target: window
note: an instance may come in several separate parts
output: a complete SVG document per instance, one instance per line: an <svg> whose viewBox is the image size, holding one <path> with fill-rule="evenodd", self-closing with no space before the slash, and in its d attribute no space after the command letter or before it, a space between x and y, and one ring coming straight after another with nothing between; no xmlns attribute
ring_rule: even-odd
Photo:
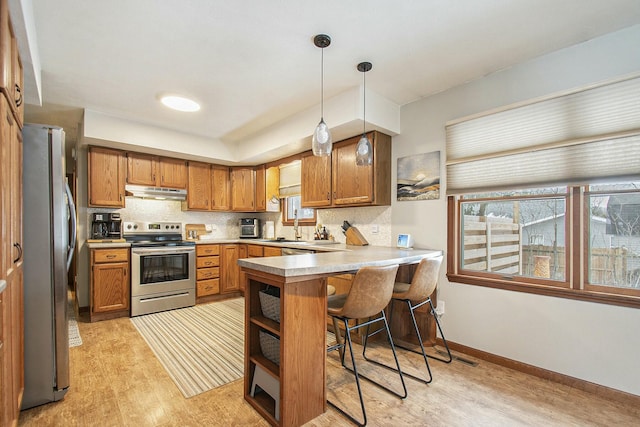
<svg viewBox="0 0 640 427"><path fill-rule="evenodd" d="M455 196L449 196L449 259L448 274L450 281L615 304L640 307L640 181L615 184L530 189Z"/></svg>
<svg viewBox="0 0 640 427"><path fill-rule="evenodd" d="M287 197L284 199L283 210L283 225L293 225L297 214L298 223L301 225L316 225L316 213L315 209L309 208L301 208L301 195Z"/></svg>
<svg viewBox="0 0 640 427"><path fill-rule="evenodd" d="M636 307L640 308L640 159L640 110L636 107L640 94L640 77L637 75L524 102L452 121L446 124L447 147L448 241L448 276L451 281L535 293Z"/></svg>
<svg viewBox="0 0 640 427"><path fill-rule="evenodd" d="M586 194L586 202L588 209L588 228L585 232L588 245L588 265L586 265L587 289L615 292L630 294L640 293L640 181L631 183L591 186Z"/></svg>

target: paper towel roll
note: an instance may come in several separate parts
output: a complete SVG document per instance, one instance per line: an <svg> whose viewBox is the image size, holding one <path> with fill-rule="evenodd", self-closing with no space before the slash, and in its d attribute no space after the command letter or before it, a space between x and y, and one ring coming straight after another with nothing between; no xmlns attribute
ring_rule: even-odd
<svg viewBox="0 0 640 427"><path fill-rule="evenodd" d="M265 235L264 233L265 238L270 239L274 239L275 237L275 225L274 221L266 221L265 224Z"/></svg>

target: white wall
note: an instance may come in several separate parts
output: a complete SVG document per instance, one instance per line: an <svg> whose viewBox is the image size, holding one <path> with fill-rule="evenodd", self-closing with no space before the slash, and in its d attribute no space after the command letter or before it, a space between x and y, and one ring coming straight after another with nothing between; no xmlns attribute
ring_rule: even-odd
<svg viewBox="0 0 640 427"><path fill-rule="evenodd" d="M440 272L439 299L446 301L446 312L442 320L447 339L467 346L640 396L640 370L638 366L640 338L637 328L640 323L640 309L635 309L499 290L448 282L445 275L446 267ZM393 142L393 158L438 150L442 152L442 189L446 191L445 158L445 123L450 120L521 101L633 73L640 73L640 26L634 26L533 60L405 106L401 110L402 133ZM446 199L443 194L439 201L392 202L392 233L409 232L414 236L417 246L446 250ZM395 162L392 176L396 177Z"/></svg>

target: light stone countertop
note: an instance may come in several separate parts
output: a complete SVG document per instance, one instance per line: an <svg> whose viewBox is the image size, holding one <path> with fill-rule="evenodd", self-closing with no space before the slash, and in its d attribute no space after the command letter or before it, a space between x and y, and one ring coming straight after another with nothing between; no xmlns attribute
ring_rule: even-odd
<svg viewBox="0 0 640 427"><path fill-rule="evenodd" d="M320 252L349 251L355 246L348 246L344 244L326 241L281 241L261 239L207 239L205 240L196 240L196 245L207 244L228 244L239 243L255 245L276 247L285 248L305 249Z"/></svg>
<svg viewBox="0 0 640 427"><path fill-rule="evenodd" d="M131 247L131 244L126 242L117 242L95 243L91 243L87 242L86 244L89 249L102 249L123 248L127 248Z"/></svg>
<svg viewBox="0 0 640 427"><path fill-rule="evenodd" d="M291 277L318 274L339 274L356 271L364 266L381 266L393 264L407 264L416 263L425 258L434 257L442 255L442 251L425 249L404 249L374 246L358 246L332 245L346 247L348 250L290 256L238 259L238 264L242 267L284 277Z"/></svg>

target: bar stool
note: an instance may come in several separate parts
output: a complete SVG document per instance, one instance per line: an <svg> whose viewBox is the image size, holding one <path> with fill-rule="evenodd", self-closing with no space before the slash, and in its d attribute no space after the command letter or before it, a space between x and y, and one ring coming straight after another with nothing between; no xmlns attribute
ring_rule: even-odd
<svg viewBox="0 0 640 427"><path fill-rule="evenodd" d="M427 384L432 381L432 376L428 361L428 358L439 360L449 364L452 360L452 356L431 300L431 295L436 289L439 271L443 258L443 256L438 257L422 259L417 268L411 283L396 282L394 286L394 290L391 301L389 323L392 319L394 301L402 301L407 304L414 328L421 350L421 352L396 344L397 347L422 355L424 359L427 370L428 376L427 380L420 378L405 372L404 374L410 377ZM448 358L444 359L426 354L420 332L415 318L414 311L425 304L429 304L430 308L430 314L434 317L436 324L444 343L447 352ZM368 360L374 363L393 369L393 368L372 360L366 358L367 338L381 331L378 330L370 334L367 332L364 343L363 356Z"/></svg>
<svg viewBox="0 0 640 427"><path fill-rule="evenodd" d="M407 390L397 357L384 310L391 300L395 278L399 265L380 267L363 267L356 274L349 293L335 295L328 298L328 314L333 317L334 323L337 327L337 319L344 323L346 343L340 339L336 328L338 343L327 348L327 351L340 350L341 365L354 374L359 395L363 419L363 424L329 400L328 403L352 421L359 425L364 426L367 422L366 412L360 382L360 377L364 378L385 390L403 399L407 397ZM351 331L381 321L383 321L388 340L391 347L404 393L400 394L358 373L351 336ZM345 351L343 351L347 345L350 353L353 369L348 368L345 364ZM368 321L352 326L348 325L350 319L369 319ZM370 318L374 316L379 316L374 319Z"/></svg>

